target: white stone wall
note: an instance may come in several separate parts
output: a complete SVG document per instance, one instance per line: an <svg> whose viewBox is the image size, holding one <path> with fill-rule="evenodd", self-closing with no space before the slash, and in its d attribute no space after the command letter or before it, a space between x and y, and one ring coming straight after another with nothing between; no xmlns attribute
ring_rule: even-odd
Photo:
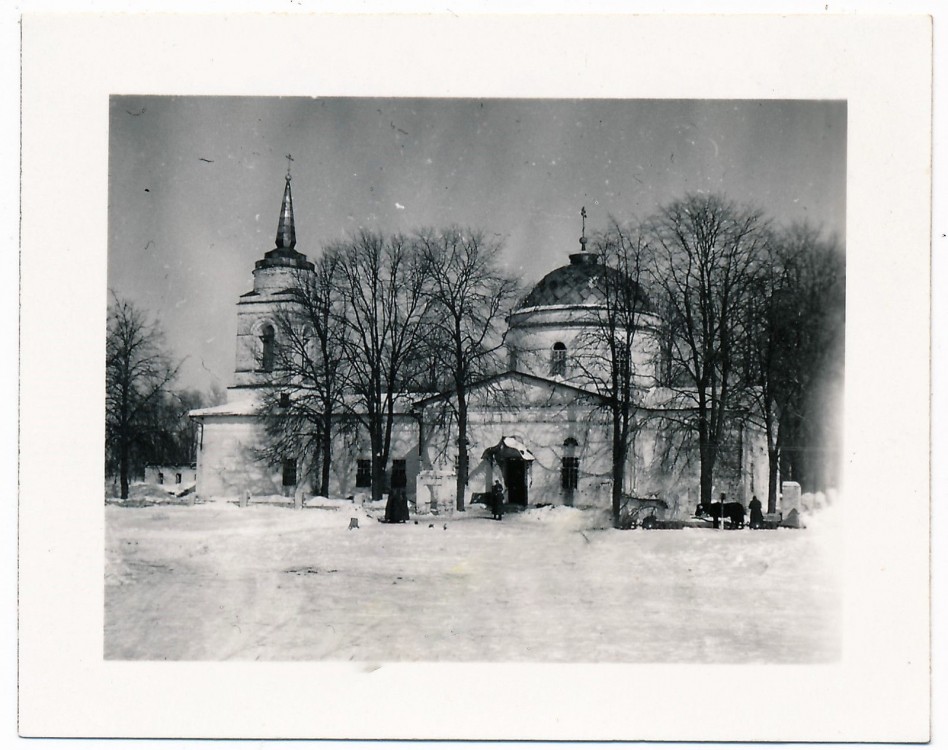
<svg viewBox="0 0 948 750"><path fill-rule="evenodd" d="M362 493L371 493L371 487L356 487L357 463L359 459L371 460L371 447L368 433L363 426L352 424L348 430L338 432L334 441L331 467L330 492L334 496L347 497ZM409 415L395 415L393 426L389 462L386 467L386 476L390 478L393 460L406 460L406 493L410 502L414 502L416 477L419 469L418 441L419 437L417 421Z"/></svg>
<svg viewBox="0 0 948 750"><path fill-rule="evenodd" d="M283 494L282 466L267 466L260 458L258 450L265 444L265 429L256 417L205 417L203 421L203 433L200 438L197 466L197 494L203 498L220 497L240 497L248 490L253 495Z"/></svg>
<svg viewBox="0 0 948 750"><path fill-rule="evenodd" d="M508 357L515 359L518 371L550 379L553 347L559 341L567 346L566 376L558 378L585 388L606 381L609 370L608 352L600 340L597 308L576 305L553 308L537 308L512 314L506 342ZM660 349L655 329L657 322L652 316L640 315L641 327L634 336L631 357L633 368L643 386L655 384L658 371Z"/></svg>
<svg viewBox="0 0 948 750"><path fill-rule="evenodd" d="M261 451L266 444L265 428L255 416L217 416L205 417L197 464L197 493L204 497L238 497L248 491L253 495L287 494L288 490L282 486L282 465L268 466L261 458ZM362 426L337 432L333 445L329 493L335 497L348 497L371 492L369 487L356 487L357 459L371 459L368 435ZM390 460L386 468L387 477L391 473L392 461L403 458L406 462L406 493L410 501L414 501L416 477L419 469L417 421L406 415L397 415L393 427ZM300 457L296 468L300 488L309 495L313 492L305 457Z"/></svg>
<svg viewBox="0 0 948 750"><path fill-rule="evenodd" d="M604 497L608 501L611 484L611 440L606 415L573 395L555 394L544 388L514 387L511 393L501 395L484 393L473 396L468 425L469 457L468 494L489 491L495 479L502 478L500 466L483 457L486 450L496 445L505 437L517 437L535 458L529 464L527 479L529 503L571 504L584 507L601 505ZM457 435L455 423L450 419L439 425L437 405L425 411L426 433L424 437L423 468L435 468L455 472L457 459ZM570 492L563 489L561 480L562 460L567 454L580 458L577 490ZM563 445L569 437L578 442L574 450Z"/></svg>
<svg viewBox="0 0 948 750"><path fill-rule="evenodd" d="M174 487L176 485L186 485L196 482L197 470L189 465L175 466L177 465L167 465L165 466L146 466L144 472L144 479L145 483ZM177 475L181 474L181 482L177 482Z"/></svg>

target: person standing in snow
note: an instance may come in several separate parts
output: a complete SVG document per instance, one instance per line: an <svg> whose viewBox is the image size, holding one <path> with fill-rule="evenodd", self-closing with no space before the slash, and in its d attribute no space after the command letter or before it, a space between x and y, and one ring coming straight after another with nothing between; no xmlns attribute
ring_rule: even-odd
<svg viewBox="0 0 948 750"><path fill-rule="evenodd" d="M763 525L763 520L762 505L755 494L748 506L750 514L750 529L760 529Z"/></svg>
<svg viewBox="0 0 948 750"><path fill-rule="evenodd" d="M386 505L385 516L385 522L390 523L402 523L410 520L407 498L404 490L400 488L396 488L391 491Z"/></svg>
<svg viewBox="0 0 948 750"><path fill-rule="evenodd" d="M502 520L504 507L505 491L500 481L496 479L492 489L491 498L492 502L491 505L493 517L496 520Z"/></svg>

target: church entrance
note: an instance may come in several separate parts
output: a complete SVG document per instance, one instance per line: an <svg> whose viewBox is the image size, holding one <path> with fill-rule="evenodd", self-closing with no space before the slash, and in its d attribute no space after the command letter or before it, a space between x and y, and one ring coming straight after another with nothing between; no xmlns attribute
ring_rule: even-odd
<svg viewBox="0 0 948 750"><path fill-rule="evenodd" d="M509 457L504 459L502 468L507 495L507 503L522 506L526 506L528 502L527 469L527 463L520 457Z"/></svg>
<svg viewBox="0 0 948 750"><path fill-rule="evenodd" d="M497 444L484 451L483 458L490 461L495 466L500 469L506 492L506 503L515 506L526 507L528 503L528 491L530 467L534 457L519 438L512 436L504 436Z"/></svg>

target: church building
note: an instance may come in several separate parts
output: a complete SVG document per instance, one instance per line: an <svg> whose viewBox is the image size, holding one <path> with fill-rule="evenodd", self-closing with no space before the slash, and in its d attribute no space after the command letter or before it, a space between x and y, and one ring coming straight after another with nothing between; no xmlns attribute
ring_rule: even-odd
<svg viewBox="0 0 948 750"><path fill-rule="evenodd" d="M612 420L602 390L604 358L591 331L598 325L604 297L597 280L604 274L617 273L586 248L585 230L577 252L563 251L564 262L541 279L507 318L507 370L472 386L468 402L468 495L486 492L500 478L511 505L561 504L608 509L611 505ZM261 411L278 341L277 310L291 302L295 280L315 266L297 250L290 179L287 175L275 246L254 264L252 289L237 300L236 371L224 404L190 412L199 427L196 493L201 497L238 497L246 495L312 495L300 457L287 457L278 463L262 458L267 436ZM661 385L660 317L645 303L637 317L630 361L638 384L633 435L623 491L632 497L664 499L673 515L688 515L698 502L699 455L693 435L679 427L690 415L674 391ZM450 394L401 394L395 398L395 418L387 477L388 488L404 490L417 512L445 510L455 506L457 437L451 417ZM767 446L762 432L748 423L736 430L732 443L722 448L715 477L715 490L747 504L753 494L767 496ZM356 430L340 434L332 451L330 494L335 497L368 496L371 483L371 455L368 436Z"/></svg>

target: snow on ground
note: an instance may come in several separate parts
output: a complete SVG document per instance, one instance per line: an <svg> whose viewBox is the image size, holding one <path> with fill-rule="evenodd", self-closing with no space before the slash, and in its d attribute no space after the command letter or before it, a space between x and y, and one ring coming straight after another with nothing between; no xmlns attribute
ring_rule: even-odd
<svg viewBox="0 0 948 750"><path fill-rule="evenodd" d="M106 507L106 571L105 654L109 659L439 661L809 662L833 660L839 656L838 613L840 594L833 568L842 516L837 504L814 513L806 530L738 531L705 529L619 531L603 527L603 517L564 507L535 508L494 522L480 505L462 514L417 517L418 524L378 524L384 509L319 498L308 499L304 510L292 510L292 500L278 497L240 509L234 499L190 506ZM349 531L350 518L358 518L360 528Z"/></svg>

